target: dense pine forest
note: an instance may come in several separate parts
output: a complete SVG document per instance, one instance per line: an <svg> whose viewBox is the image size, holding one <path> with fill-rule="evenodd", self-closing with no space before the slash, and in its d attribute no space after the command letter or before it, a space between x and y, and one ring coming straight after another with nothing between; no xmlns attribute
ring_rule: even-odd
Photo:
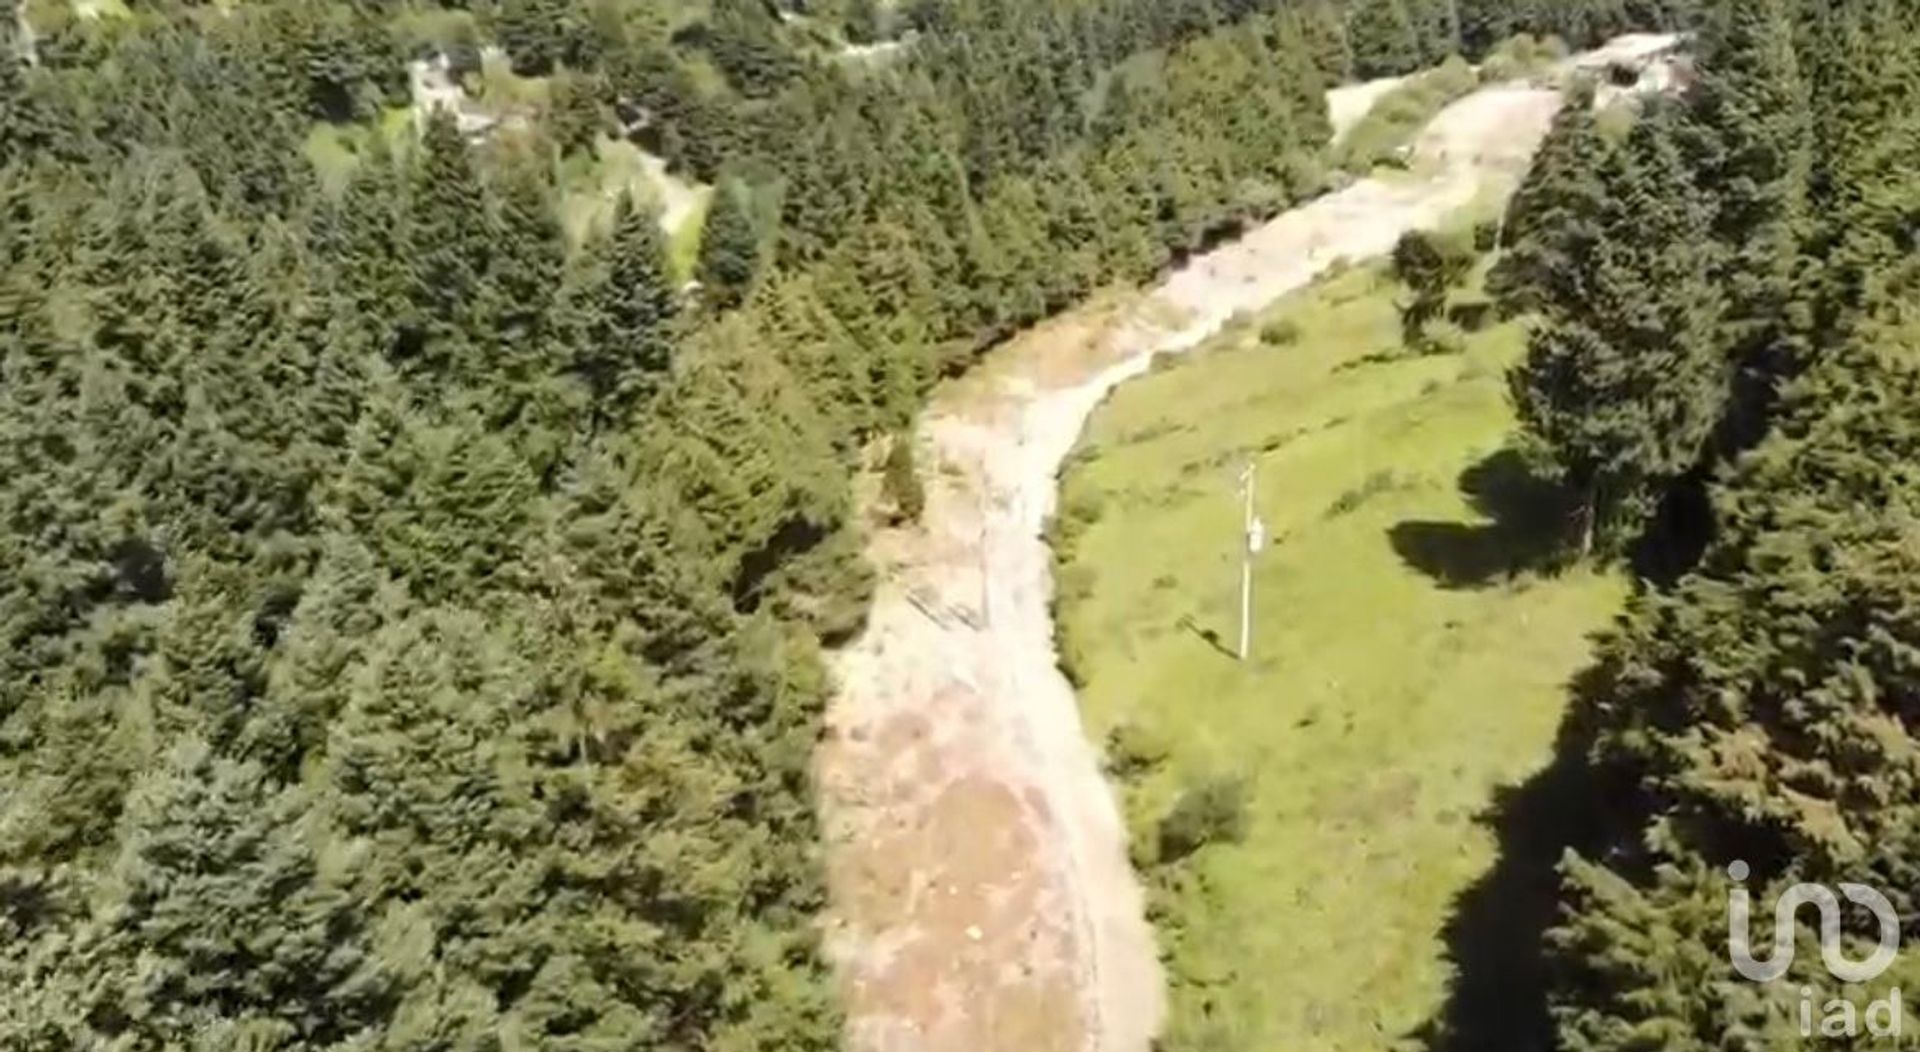
<svg viewBox="0 0 1920 1052"><path fill-rule="evenodd" d="M871 439L908 427L926 387L994 341L1113 282L1132 281L1328 185L1326 87L1478 53L1523 29L1586 44L1626 28L1686 23L1691 5L1630 0L916 0L910 4L485 0L454 8L386 0L0 4L0 989L4 1049L804 1049L837 1047L840 1026L813 925L823 899L807 767L828 685L820 651L857 631L868 588L851 488ZM1570 110L1511 217L1507 292L1546 320L1514 389L1542 450L1580 494L1593 551L1638 555L1650 579L1588 699L1596 776L1635 791L1569 870L1567 924L1555 933L1560 1031L1568 1048L1720 1047L1739 1027L1700 970L1716 961L1711 868L1741 856L1768 880L1847 878L1910 889L1912 694L1907 351L1916 16L1893 0L1828 7L1772 0L1708 12L1701 84L1614 143ZM673 276L656 216L627 200L582 235L562 223L559 170L608 136L628 135L716 192L690 289ZM408 63L433 55L470 70L490 46L551 89L543 119L474 136L443 113L362 142L341 180L322 178L305 149L316 128L375 127L408 103ZM845 46L891 44L884 60L848 61Z"/></svg>
<svg viewBox="0 0 1920 1052"><path fill-rule="evenodd" d="M1771 947L1772 898L1792 882L1861 883L1882 890L1914 931L1916 800L1917 599L1914 468L1920 384L1913 257L1920 163L1920 10L1891 0L1836 4L1770 0L1714 5L1697 39L1700 78L1680 99L1646 106L1624 136L1609 135L1582 106L1565 110L1508 215L1509 252L1494 283L1512 309L1541 311L1525 363L1510 378L1531 445L1568 486L1580 549L1630 560L1644 585L1579 691L1565 738L1585 802L1568 810L1558 921L1544 934L1551 1031L1533 1039L1570 1050L1866 1047L1877 1041L1857 1015L1851 1032L1830 997L1883 996L1913 969L1905 962L1872 986L1845 990L1821 963L1812 911L1801 911L1798 958L1785 978L1767 986L1740 979L1727 960L1727 890L1742 876L1755 899L1755 952ZM1845 937L1851 959L1864 959L1877 931L1866 910L1848 910Z"/></svg>

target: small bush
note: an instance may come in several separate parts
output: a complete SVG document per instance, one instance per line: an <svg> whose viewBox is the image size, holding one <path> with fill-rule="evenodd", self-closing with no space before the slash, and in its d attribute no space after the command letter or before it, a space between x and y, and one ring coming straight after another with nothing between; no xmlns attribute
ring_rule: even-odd
<svg viewBox="0 0 1920 1052"><path fill-rule="evenodd" d="M1519 33L1500 42L1480 64L1480 80L1485 84L1528 77L1540 72L1554 62L1567 56L1566 44L1557 37L1538 38L1526 33Z"/></svg>
<svg viewBox="0 0 1920 1052"><path fill-rule="evenodd" d="M1501 223L1496 218L1475 222L1472 232L1472 243L1476 252L1483 253L1492 251L1498 247L1501 234Z"/></svg>
<svg viewBox="0 0 1920 1052"><path fill-rule="evenodd" d="M1358 486L1346 490L1329 506L1325 514L1326 519L1336 518L1353 512L1374 497L1393 489L1398 484L1395 476L1391 470L1381 470L1372 473Z"/></svg>
<svg viewBox="0 0 1920 1052"><path fill-rule="evenodd" d="M1049 602L1050 615L1055 626L1056 667L1076 690L1086 687L1087 654L1081 634L1073 630L1067 615L1072 606L1084 601L1091 593L1097 580L1097 573L1092 567L1060 560L1057 547L1053 568L1055 586Z"/></svg>
<svg viewBox="0 0 1920 1052"><path fill-rule="evenodd" d="M1068 499L1065 506L1065 513L1078 522L1089 525L1097 523L1103 518L1106 500L1105 494L1102 490L1090 486L1077 489Z"/></svg>
<svg viewBox="0 0 1920 1052"><path fill-rule="evenodd" d="M1083 601L1091 595L1098 579L1097 570L1083 563L1076 562L1063 567L1058 572L1055 583L1057 601L1062 604L1071 604Z"/></svg>
<svg viewBox="0 0 1920 1052"><path fill-rule="evenodd" d="M893 437L883 469L881 482L882 496L892 506L894 522L917 522L924 510L926 497L924 487L917 472L913 436L910 431L903 431Z"/></svg>
<svg viewBox="0 0 1920 1052"><path fill-rule="evenodd" d="M1163 736L1130 722L1123 722L1112 728L1107 737L1106 758L1108 770L1116 777L1123 779L1133 779L1157 769L1168 759L1172 750Z"/></svg>
<svg viewBox="0 0 1920 1052"><path fill-rule="evenodd" d="M1477 78L1471 65L1461 56L1455 54L1449 56L1439 67L1421 76L1426 89L1442 96L1448 101L1461 97L1473 91L1477 85Z"/></svg>
<svg viewBox="0 0 1920 1052"><path fill-rule="evenodd" d="M1279 347L1292 345L1299 340L1301 333L1298 323L1291 318L1283 317L1269 322L1260 330L1260 338L1264 344Z"/></svg>
<svg viewBox="0 0 1920 1052"><path fill-rule="evenodd" d="M1081 538L1089 527L1097 523L1104 515L1105 497L1103 492L1092 486L1074 488L1063 496L1061 506L1046 522L1045 535L1048 544L1062 562L1071 560Z"/></svg>
<svg viewBox="0 0 1920 1052"><path fill-rule="evenodd" d="M1414 348L1424 355L1449 355L1463 353L1466 347L1467 336L1460 326L1447 319L1427 324Z"/></svg>
<svg viewBox="0 0 1920 1052"><path fill-rule="evenodd" d="M1494 305L1490 302L1476 299L1453 304L1448 307L1446 314L1447 320L1468 333L1475 333L1483 331L1490 326L1495 317Z"/></svg>
<svg viewBox="0 0 1920 1052"><path fill-rule="evenodd" d="M1185 789L1159 823L1157 833L1158 861L1162 864L1177 862L1212 844L1236 843L1244 839L1247 830L1246 787L1241 777L1216 775L1203 778Z"/></svg>
<svg viewBox="0 0 1920 1052"><path fill-rule="evenodd" d="M1087 683L1084 671L1086 660L1084 649L1072 635L1062 632L1057 642L1056 665L1066 680L1077 690L1085 688Z"/></svg>
<svg viewBox="0 0 1920 1052"><path fill-rule="evenodd" d="M1477 259L1471 231L1434 232L1411 230L1401 236L1392 252L1391 259L1394 276L1409 289L1423 296L1443 296L1446 291L1460 284L1471 271Z"/></svg>

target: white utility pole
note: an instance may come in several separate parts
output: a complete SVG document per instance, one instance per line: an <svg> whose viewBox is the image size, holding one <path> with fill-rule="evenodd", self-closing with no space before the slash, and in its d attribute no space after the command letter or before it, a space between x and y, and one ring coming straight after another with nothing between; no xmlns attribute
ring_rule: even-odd
<svg viewBox="0 0 1920 1052"><path fill-rule="evenodd" d="M1249 659L1253 600L1253 559L1265 546L1265 527L1255 513L1255 474L1257 462L1250 459L1240 478L1244 500L1243 523L1243 543L1240 597L1240 629L1237 656L1242 663Z"/></svg>

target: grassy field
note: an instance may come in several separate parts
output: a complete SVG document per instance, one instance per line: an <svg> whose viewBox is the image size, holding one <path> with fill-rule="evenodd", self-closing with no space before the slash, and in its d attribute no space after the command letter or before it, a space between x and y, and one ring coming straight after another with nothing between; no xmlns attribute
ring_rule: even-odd
<svg viewBox="0 0 1920 1052"><path fill-rule="evenodd" d="M1515 324L1471 335L1462 353L1417 357L1401 352L1390 278L1372 268L1352 270L1237 326L1206 347L1125 386L1097 413L1065 475L1057 537L1063 664L1078 681L1089 732L1101 736L1122 784L1172 988L1167 1050L1342 1050L1418 1046L1410 1037L1444 1010L1451 976L1446 930L1456 902L1495 865L1497 846L1485 819L1501 788L1521 782L1548 763L1569 680L1625 594L1619 579L1579 569L1552 577L1528 571L1551 501L1504 447L1511 428L1502 375L1524 340ZM1258 460L1258 509L1275 539L1259 559L1252 662L1235 662L1241 507L1234 480L1248 455ZM1165 817L1184 796L1215 841L1183 857L1195 838L1171 835Z"/></svg>

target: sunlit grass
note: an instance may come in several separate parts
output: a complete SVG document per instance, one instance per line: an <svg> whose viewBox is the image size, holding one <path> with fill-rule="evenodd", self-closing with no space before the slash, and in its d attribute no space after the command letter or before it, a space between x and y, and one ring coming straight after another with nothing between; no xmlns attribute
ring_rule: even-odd
<svg viewBox="0 0 1920 1052"><path fill-rule="evenodd" d="M1512 425L1502 373L1522 350L1523 334L1513 323L1470 336L1463 354L1420 357L1401 351L1392 282L1373 267L1348 272L1236 327L1207 347L1124 387L1096 415L1064 479L1060 533L1076 536L1059 577L1064 659L1080 678L1088 732L1103 741L1118 728L1168 755L1124 790L1172 987L1167 1050L1390 1049L1442 1007L1449 976L1442 931L1454 899L1494 863L1495 841L1475 817L1548 759L1571 675L1587 661L1589 637L1622 602L1620 580L1580 569L1553 578L1503 573L1504 536L1462 491L1463 473L1513 465L1500 454ZM1243 842L1210 845L1178 864L1151 864L1153 830L1183 789L1225 776L1246 782L1248 827ZM1235 662L1241 530L1235 476L1250 457L1258 464L1258 510L1275 540L1258 561L1252 661Z"/></svg>
<svg viewBox="0 0 1920 1052"><path fill-rule="evenodd" d="M629 196L638 207L661 211L671 195L681 195L688 201L667 228L669 267L682 281L691 275L711 189L702 185L677 183L669 188L639 148L629 142L601 137L591 154L577 154L569 158L562 170L562 220L569 237L577 243L593 232L606 230L622 193Z"/></svg>

